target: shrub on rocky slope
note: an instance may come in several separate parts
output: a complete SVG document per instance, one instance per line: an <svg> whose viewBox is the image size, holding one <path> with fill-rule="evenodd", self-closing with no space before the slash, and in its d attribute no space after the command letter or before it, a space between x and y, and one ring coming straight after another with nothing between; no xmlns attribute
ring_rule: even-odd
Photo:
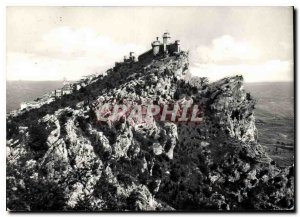
<svg viewBox="0 0 300 217"><path fill-rule="evenodd" d="M183 79L188 70L188 54L182 51L180 55L122 66L116 70L110 70L107 76L101 77L81 91L20 116L7 118L7 206L9 210L20 211L30 211L53 210L58 211L81 210L85 211L158 210L198 210L202 211L209 210L288 210L294 208L294 168L278 168L257 141L257 130L255 126L254 108L255 102L243 89L243 78L238 76L224 79L213 83L204 78L188 82ZM179 101L189 101L201 107L202 119L200 123L162 121L153 117L145 123L125 117L111 121L100 121L97 116L103 102L117 104L126 100L144 105L150 102L156 105L175 104Z"/></svg>

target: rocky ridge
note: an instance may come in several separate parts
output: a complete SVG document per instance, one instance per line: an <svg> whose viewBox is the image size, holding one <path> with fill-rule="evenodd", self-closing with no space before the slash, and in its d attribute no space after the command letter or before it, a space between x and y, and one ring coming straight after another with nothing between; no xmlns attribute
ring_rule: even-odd
<svg viewBox="0 0 300 217"><path fill-rule="evenodd" d="M72 210L95 211L107 210L112 211L155 211L196 210L200 211L219 210L233 211L254 210L292 210L294 206L294 167L278 168L257 141L257 132L254 113L255 101L243 88L243 78L239 76L227 78L211 83L205 78L193 78L189 81L185 80L189 66L188 53L182 52L178 55L157 58L121 65L107 71L107 75L97 77L88 85L77 92L42 107L17 116L7 118L7 206L9 210L17 211L24 210L28 211L55 210L68 211ZM181 124L153 119L146 124L133 123L124 118L114 122L99 122L96 117L101 101L117 103L125 99L136 102L160 104L173 103L182 100L189 100L203 107L203 121L199 124Z"/></svg>

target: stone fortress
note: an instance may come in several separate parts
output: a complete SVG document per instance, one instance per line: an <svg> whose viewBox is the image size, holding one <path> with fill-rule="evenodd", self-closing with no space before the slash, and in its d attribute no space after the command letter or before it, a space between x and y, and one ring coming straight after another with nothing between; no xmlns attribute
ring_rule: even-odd
<svg viewBox="0 0 300 217"><path fill-rule="evenodd" d="M169 55L179 54L181 52L180 47L180 40L175 40L175 42L173 43L171 43L171 37L169 32L165 32L162 37L163 39L163 41L161 42L159 41L159 37L155 38L157 39L151 43L152 49L142 54L138 57L138 60L141 61L149 57L159 57L163 56L165 57Z"/></svg>
<svg viewBox="0 0 300 217"><path fill-rule="evenodd" d="M165 32L162 37L162 43L159 39L159 37L156 37L156 40L151 43L152 49L149 50L142 54L137 57L139 58L136 57L134 52L129 52L129 58L126 56L124 56L124 61L122 62L115 62L115 66L112 70L117 70L122 66L135 63L136 62L141 62L157 58L162 58L174 55L177 55L181 53L180 42L180 40L175 40L175 42L171 44L171 37L169 32Z"/></svg>

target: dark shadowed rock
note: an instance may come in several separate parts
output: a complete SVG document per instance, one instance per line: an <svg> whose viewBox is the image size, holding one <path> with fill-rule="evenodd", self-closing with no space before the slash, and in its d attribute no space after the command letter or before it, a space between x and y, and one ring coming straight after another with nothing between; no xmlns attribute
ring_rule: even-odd
<svg viewBox="0 0 300 217"><path fill-rule="evenodd" d="M103 210L134 210L138 211L173 210L286 210L294 208L294 173L292 168L277 168L257 141L257 130L255 124L254 108L255 102L243 88L243 78L239 76L226 78L210 84L206 78L198 78L193 82L184 80L189 64L187 52L181 54L122 65L108 71L107 75L95 78L85 87L84 92L74 92L67 98L58 99L64 102L64 106L56 101L51 104L14 117L8 117L7 154L7 208L18 211L49 210L65 211L70 210L96 211ZM150 101L158 105L173 103L179 100L191 100L194 104L201 105L202 121L197 124L176 123L168 121L161 121L151 117L146 124L141 124L138 120L123 118L113 121L97 121L97 113L103 101L116 104L125 99L144 104ZM47 116L41 115L41 110L47 110ZM16 129L16 125L23 129Z"/></svg>

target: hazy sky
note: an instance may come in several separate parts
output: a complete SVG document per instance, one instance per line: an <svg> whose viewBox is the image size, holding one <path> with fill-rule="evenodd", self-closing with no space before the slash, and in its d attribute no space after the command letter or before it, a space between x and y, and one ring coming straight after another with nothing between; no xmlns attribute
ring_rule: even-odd
<svg viewBox="0 0 300 217"><path fill-rule="evenodd" d="M7 11L7 80L61 80L65 77L70 80L75 80L85 75L103 71L114 64L114 62L122 60L124 55L128 55L129 51L135 51L137 55L151 48L151 43L157 36L161 37L164 31L169 31L173 40L181 39L182 49L190 51L190 69L193 75L206 76L212 81L230 75L242 74L247 82L272 81L293 81L293 9L289 7L9 7Z"/></svg>

